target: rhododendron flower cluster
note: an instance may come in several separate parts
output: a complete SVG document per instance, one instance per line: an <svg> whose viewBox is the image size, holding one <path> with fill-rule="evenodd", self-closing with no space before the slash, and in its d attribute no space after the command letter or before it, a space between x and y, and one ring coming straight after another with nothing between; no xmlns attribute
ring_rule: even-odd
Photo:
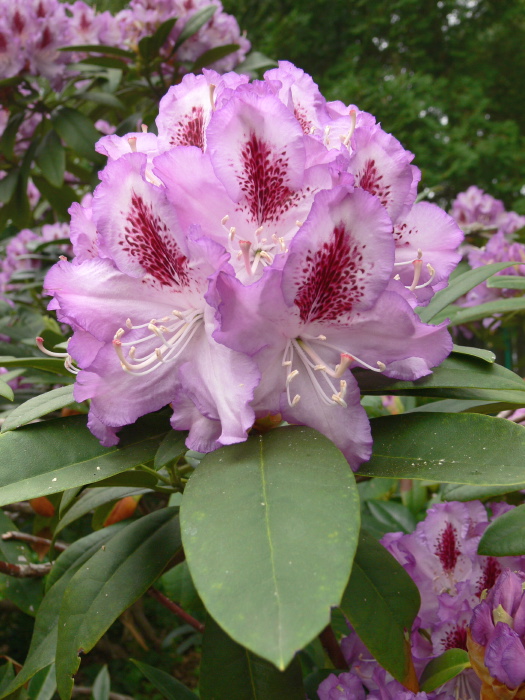
<svg viewBox="0 0 525 700"><path fill-rule="evenodd" d="M103 137L96 148L109 158L90 207L72 207L71 236L76 259L59 262L47 275L45 286L60 319L75 330L67 351L77 364L76 400L91 399L89 427L107 446L117 442L117 429L170 403L174 429L189 430L188 447L203 452L244 440L255 419L279 412L287 422L312 426L330 438L343 452L354 469L371 455L370 427L352 369L360 368L411 381L426 375L451 352L451 339L444 325L424 325L412 309L444 286L459 257L457 248L463 236L452 219L435 205L415 202L419 174L410 154L369 115L355 107L325 100L310 77L287 62L250 84L246 76L205 71L203 76L188 75L162 99L157 120L158 135L143 133Z"/></svg>
<svg viewBox="0 0 525 700"><path fill-rule="evenodd" d="M455 502L437 504L429 509L426 517L411 534L389 533L383 537L382 543L407 571L418 587L421 597L421 606L412 631L411 640L415 667L419 676L430 660L453 648L467 649L468 628L473 614L485 591L493 586L505 568L525 572L525 557L494 557L477 555L477 548L482 535L490 522L512 508L505 503L491 504L492 514L490 521L484 505L477 500L465 503ZM353 674L358 676L366 687L381 698L419 698L399 686L399 694L388 694L385 690L390 678L378 664L353 631L342 643L342 650ZM471 669L467 669L439 689L438 698L460 697L469 700L479 700L481 681ZM397 684L391 680L393 691Z"/></svg>
<svg viewBox="0 0 525 700"><path fill-rule="evenodd" d="M506 569L500 575L486 597L473 611L468 642L469 655L473 666L483 682L483 698L489 699L504 698L525 698L525 596L524 592L525 580L525 573Z"/></svg>
<svg viewBox="0 0 525 700"><path fill-rule="evenodd" d="M178 18L165 48L166 56L173 51L175 61L192 62L207 51L217 46L239 44L239 50L216 62L213 67L221 71L233 69L250 49L250 43L241 34L235 18L223 12L221 3L217 0L166 0L157 3L146 0L132 0L129 8L114 15L107 11L99 12L80 0L68 4L55 0L29 0L14 3L9 0L0 0L0 79L12 77L22 73L47 78L56 90L67 75L66 66L83 58L86 54L59 51L62 47L99 44L135 50L140 39L154 32L164 20ZM215 15L175 52L174 45L187 21L200 10L209 5L216 7Z"/></svg>
<svg viewBox="0 0 525 700"><path fill-rule="evenodd" d="M465 232L488 228L506 235L511 234L525 225L525 216L521 216L513 211L506 211L504 204L501 200L496 199L476 186L471 186L465 192L459 193L452 204L451 215Z"/></svg>

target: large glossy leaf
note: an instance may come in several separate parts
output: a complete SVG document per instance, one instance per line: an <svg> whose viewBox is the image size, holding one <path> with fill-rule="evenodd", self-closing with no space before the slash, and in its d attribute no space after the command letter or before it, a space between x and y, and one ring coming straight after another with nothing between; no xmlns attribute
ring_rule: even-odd
<svg viewBox="0 0 525 700"><path fill-rule="evenodd" d="M449 325L455 326L479 320L499 314L511 313L525 310L525 297L521 296L519 297L503 298L490 302L467 308L462 308L450 315L450 320Z"/></svg>
<svg viewBox="0 0 525 700"><path fill-rule="evenodd" d="M329 621L330 607L338 604L350 573L359 527L358 497L353 475L345 459L330 441L310 428L289 426L251 437L244 443L223 448L205 456L186 486L181 509L181 525L186 556L195 585L207 609L231 637L255 653L271 661L280 669L285 669L295 653L320 632Z"/></svg>
<svg viewBox="0 0 525 700"><path fill-rule="evenodd" d="M525 278L521 276L515 275L499 275L493 277L487 281L487 287L492 288L499 288L514 289L525 290Z"/></svg>
<svg viewBox="0 0 525 700"><path fill-rule="evenodd" d="M522 484L525 472L525 428L505 419L470 413L455 414L437 413L414 413L395 416L378 418L371 421L374 443L372 459L360 467L359 474L366 476L394 478L407 478L463 484L489 485L498 484Z"/></svg>
<svg viewBox="0 0 525 700"><path fill-rule="evenodd" d="M197 695L194 693L172 676L161 670L134 659L130 659L166 700L197 700Z"/></svg>
<svg viewBox="0 0 525 700"><path fill-rule="evenodd" d="M392 380L372 372L356 372L362 392L369 394L388 394L409 395L442 398L474 399L512 403L525 405L525 382L515 373L497 364L492 364L476 357L454 353L428 375L413 382Z"/></svg>
<svg viewBox="0 0 525 700"><path fill-rule="evenodd" d="M1 428L1 432L6 432L15 429L56 410L60 409L74 402L72 386L67 386L54 389L46 393L35 396L14 409L4 421Z"/></svg>
<svg viewBox="0 0 525 700"><path fill-rule="evenodd" d="M516 508L505 513L499 517L485 530L478 547L478 554L496 556L503 556L520 555L525 554L525 505L521 505Z"/></svg>
<svg viewBox="0 0 525 700"><path fill-rule="evenodd" d="M60 607L65 590L70 580L78 569L88 560L118 532L125 526L118 524L94 533L73 543L57 560L48 579L48 589L36 615L34 630L27 658L22 669L16 677L0 696L2 699L23 685L42 669L54 663L57 637L57 630Z"/></svg>
<svg viewBox="0 0 525 700"><path fill-rule="evenodd" d="M0 473L0 505L50 494L101 480L153 459L159 444L168 429L167 422L156 414L140 419L135 425L121 431L121 446L108 448L102 446L86 427L86 416L77 416L32 424L11 432L0 434L0 459L4 465Z"/></svg>
<svg viewBox="0 0 525 700"><path fill-rule="evenodd" d="M417 680L407 639L420 606L420 597L417 587L401 565L394 559L390 553L369 534L362 530L351 576L340 606L361 639L380 664L409 689L417 692Z"/></svg>
<svg viewBox="0 0 525 700"><path fill-rule="evenodd" d="M59 617L56 664L58 689L62 700L68 700L71 695L74 675L80 664L79 651L89 652L118 616L146 591L158 577L181 545L178 518L178 509L166 508L154 512L128 525L91 558L71 579L64 595Z"/></svg>
<svg viewBox="0 0 525 700"><path fill-rule="evenodd" d="M52 700L55 694L56 688L55 666L52 664L49 666L42 669L32 678L28 688L28 696L29 700Z"/></svg>
<svg viewBox="0 0 525 700"><path fill-rule="evenodd" d="M511 408L513 411L516 407L515 404L493 401L474 400L470 399L463 400L459 399L444 399L425 404L406 411L406 413L412 413L429 412L434 413L438 412L451 413L459 413L468 412L486 414L496 414L497 412Z"/></svg>
<svg viewBox="0 0 525 700"><path fill-rule="evenodd" d="M204 636L199 688L201 700L304 700L305 695L300 664L296 657L285 671L279 671L267 661L258 657L232 640L209 615L208 615Z"/></svg>
<svg viewBox="0 0 525 700"><path fill-rule="evenodd" d="M443 484L441 488L441 494L443 499L449 501L459 501L464 502L472 500L485 500L489 499L519 490L525 489L525 482L520 484L504 485L480 485L482 486L471 485Z"/></svg>
<svg viewBox="0 0 525 700"><path fill-rule="evenodd" d="M450 282L448 287L436 293L428 305L418 310L421 320L427 323L435 320L436 315L470 290L487 279L492 275L508 267L510 263L506 263L495 263L474 269L466 272L460 275Z"/></svg>

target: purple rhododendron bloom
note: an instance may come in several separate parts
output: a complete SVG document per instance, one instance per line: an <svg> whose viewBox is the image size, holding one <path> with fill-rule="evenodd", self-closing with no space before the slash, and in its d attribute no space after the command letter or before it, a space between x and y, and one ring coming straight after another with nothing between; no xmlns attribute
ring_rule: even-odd
<svg viewBox="0 0 525 700"><path fill-rule="evenodd" d="M411 155L368 114L324 99L310 77L289 63L283 63L252 84L246 76L205 70L201 76L188 75L161 100L156 135L142 132L102 137L96 149L109 158L91 203L72 206L71 238L76 258L58 264L48 275L45 285L59 318L75 330L67 351L79 368L75 393L77 399L91 398L90 427L106 444L115 444L118 429L143 414L171 404L173 428L189 430L188 446L202 452L245 439L254 419L280 413L288 422L312 426L331 438L354 468L371 455L370 427L352 369L362 368L409 381L426 375L450 353L451 340L445 326L424 325L412 308L444 284L457 259L461 233L450 217L432 205L414 205L419 174Z"/></svg>
<svg viewBox="0 0 525 700"><path fill-rule="evenodd" d="M351 673L342 673L338 675L332 674L325 679L320 685L317 691L319 700L365 700L365 692L362 684L359 678L355 675Z"/></svg>
<svg viewBox="0 0 525 700"><path fill-rule="evenodd" d="M524 593L525 573L507 569L502 572L484 600L474 609L470 626L471 637L474 642L484 648L484 664L492 677L513 690L525 682L525 597Z"/></svg>
<svg viewBox="0 0 525 700"><path fill-rule="evenodd" d="M459 193L452 204L451 215L465 231L489 227L508 235L525 225L525 216L521 216L514 212L507 212L502 201L497 199L475 186L471 186L465 192Z"/></svg>

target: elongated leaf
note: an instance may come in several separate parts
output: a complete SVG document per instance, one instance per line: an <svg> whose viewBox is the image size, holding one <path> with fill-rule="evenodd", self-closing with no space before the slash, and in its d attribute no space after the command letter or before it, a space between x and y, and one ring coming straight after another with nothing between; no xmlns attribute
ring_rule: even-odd
<svg viewBox="0 0 525 700"><path fill-rule="evenodd" d="M58 49L59 51L70 52L92 52L101 53L120 56L130 58L134 58L136 54L132 51L125 50L117 47L99 44L87 44L85 45L78 45L63 47Z"/></svg>
<svg viewBox="0 0 525 700"><path fill-rule="evenodd" d="M509 485L493 485L485 486L446 484L442 485L441 492L443 499L449 501L460 501L464 502L472 500L480 500L492 498L523 489L525 489L525 481L524 483Z"/></svg>
<svg viewBox="0 0 525 700"><path fill-rule="evenodd" d="M518 312L525 310L525 297L520 297L502 298L495 301L482 304L472 307L460 309L451 316L449 325L455 326L483 319L499 314Z"/></svg>
<svg viewBox="0 0 525 700"><path fill-rule="evenodd" d="M73 684L73 677L80 664L79 651L89 652L118 616L146 591L158 577L181 545L178 518L178 509L166 508L154 512L130 524L109 541L104 550L100 550L73 576L65 592L60 612L56 655L57 687L62 700L70 700Z"/></svg>
<svg viewBox="0 0 525 700"><path fill-rule="evenodd" d="M491 351L484 349L466 346L462 346L454 344L453 347L453 354L467 355L478 358L490 363L494 363L496 358L495 354Z"/></svg>
<svg viewBox="0 0 525 700"><path fill-rule="evenodd" d="M78 200L78 196L72 188L64 184L60 187L56 187L49 183L47 179L34 174L33 179L34 183L40 192L50 203L62 220L68 219L68 210L72 203Z"/></svg>
<svg viewBox="0 0 525 700"><path fill-rule="evenodd" d="M178 38L175 45L175 49L176 49L192 36L213 17L218 7L214 5L210 5L203 8L193 15L190 18L185 25Z"/></svg>
<svg viewBox="0 0 525 700"><path fill-rule="evenodd" d="M209 615L204 635L202 660L199 689L201 700L285 700L304 700L305 694L299 660L295 658L285 671L280 671L263 659L256 656L232 640Z"/></svg>
<svg viewBox="0 0 525 700"><path fill-rule="evenodd" d="M373 518L386 527L386 531L401 531L407 533L412 532L415 528L417 523L412 513L402 504L391 501L381 501L372 499L367 502L366 506Z"/></svg>
<svg viewBox="0 0 525 700"><path fill-rule="evenodd" d="M125 61L109 56L94 56L82 59L78 64L74 64L75 66L97 66L124 71L128 70L128 65Z"/></svg>
<svg viewBox="0 0 525 700"><path fill-rule="evenodd" d="M445 683L458 675L465 669L470 667L470 663L468 654L465 650L457 648L451 648L446 651L440 656L431 660L424 669L420 679L421 685L421 690L428 693L438 688Z"/></svg>
<svg viewBox="0 0 525 700"><path fill-rule="evenodd" d="M37 579L18 579L0 573L0 597L10 600L21 610L28 615L35 616L41 602L43 594L42 581ZM35 555L27 544L12 540L5 541L0 538L0 559L13 564L17 564L35 561ZM17 530L16 525L0 510L0 533Z"/></svg>
<svg viewBox="0 0 525 700"><path fill-rule="evenodd" d="M175 431L173 430L169 432L161 443L154 459L154 469L160 469L169 462L175 460L188 450L185 445L185 441L187 436L187 432Z"/></svg>
<svg viewBox="0 0 525 700"><path fill-rule="evenodd" d="M28 688L28 694L29 700L52 700L56 690L55 666L52 664L47 667L42 669L32 678Z"/></svg>
<svg viewBox="0 0 525 700"><path fill-rule="evenodd" d="M73 149L75 153L88 159L93 162L103 162L102 157L94 151L94 145L100 137L100 133L96 129L90 119L77 110L67 107L62 107L51 115L51 120L56 131L63 140Z"/></svg>
<svg viewBox="0 0 525 700"><path fill-rule="evenodd" d="M14 397L14 393L12 389L6 381L0 380L0 396L1 396L9 400L9 401L13 401Z"/></svg>
<svg viewBox="0 0 525 700"><path fill-rule="evenodd" d="M485 531L478 546L478 552L483 555L500 556L520 555L525 554L525 505L521 505L497 518Z"/></svg>
<svg viewBox="0 0 525 700"><path fill-rule="evenodd" d="M434 320L438 313L444 309L476 286L486 280L492 275L510 266L511 263L495 263L468 271L458 276L450 283L448 287L436 293L428 305L418 309L421 320L427 323Z"/></svg>
<svg viewBox="0 0 525 700"><path fill-rule="evenodd" d="M65 152L60 139L55 130L50 130L43 139L36 153L36 161L40 168L44 177L48 180L50 184L56 187L61 187L63 183L65 168Z"/></svg>
<svg viewBox="0 0 525 700"><path fill-rule="evenodd" d="M158 55L160 50L165 43L177 20L177 17L172 17L161 24L154 33L153 35L144 37L139 41L138 47L140 53L146 61L150 61Z"/></svg>
<svg viewBox="0 0 525 700"><path fill-rule="evenodd" d="M8 203L11 199L16 189L18 181L19 174L19 170L11 170L0 182L0 202L4 203Z"/></svg>
<svg viewBox="0 0 525 700"><path fill-rule="evenodd" d="M234 43L212 48L202 54L197 58L192 67L192 72L198 72L204 67L210 66L213 63L233 53L239 49L239 44Z"/></svg>
<svg viewBox="0 0 525 700"><path fill-rule="evenodd" d="M514 275L497 275L499 276L494 276L487 281L487 287L492 288L503 288L525 290L525 278L520 276Z"/></svg>
<svg viewBox="0 0 525 700"><path fill-rule="evenodd" d="M407 639L420 606L420 597L417 587L405 570L384 547L363 530L360 536L351 576L343 597L340 607L361 639L380 664L409 689L417 691L417 680Z"/></svg>
<svg viewBox="0 0 525 700"><path fill-rule="evenodd" d="M256 51L251 51L246 58L241 64L238 64L234 70L239 73L251 73L263 70L267 70L278 65L276 61L269 58L260 52Z"/></svg>
<svg viewBox="0 0 525 700"><path fill-rule="evenodd" d="M466 399L467 400L453 399L443 399L445 400L435 401L411 409L405 413L426 412L434 412L456 413L469 412L487 414L494 414L509 408L515 409L516 405L493 401L485 401Z"/></svg>
<svg viewBox="0 0 525 700"><path fill-rule="evenodd" d="M205 456L191 477L184 494L181 513L184 548L194 583L207 609L232 638L283 670L295 654L328 624L330 607L338 604L349 576L359 528L359 507L354 478L345 459L330 441L312 429L289 426L251 437L244 443L222 448Z"/></svg>
<svg viewBox="0 0 525 700"><path fill-rule="evenodd" d="M94 681L92 691L93 700L109 700L110 686L110 676L108 670L107 665L104 665L101 669Z"/></svg>
<svg viewBox="0 0 525 700"><path fill-rule="evenodd" d="M27 368L27 367L46 371L65 376L71 374L65 369L63 361L59 359L51 357L24 357L0 356L0 366L16 368ZM9 336L13 337L17 336Z"/></svg>
<svg viewBox="0 0 525 700"><path fill-rule="evenodd" d="M355 372L363 393L372 394L385 394L408 395L442 398L475 399L523 404L525 397L525 382L515 373L499 365L489 363L474 357L454 353L440 365L429 375L413 382L391 380L371 372Z"/></svg>
<svg viewBox="0 0 525 700"><path fill-rule="evenodd" d="M0 694L0 698L4 698L31 679L36 673L54 662L57 637L57 630L60 607L65 590L74 573L118 532L125 526L118 524L92 534L73 543L57 560L48 579L48 590L38 610L35 621L35 625L27 658L22 669L9 686Z"/></svg>
<svg viewBox="0 0 525 700"><path fill-rule="evenodd" d="M197 700L198 696L172 676L161 670L132 658L131 660L160 693L167 700Z"/></svg>
<svg viewBox="0 0 525 700"><path fill-rule="evenodd" d="M145 493L149 491L148 489L116 487L106 488L86 489L81 496L67 511L57 525L54 533L55 537L66 527L86 514L104 504L115 501L130 495L136 495Z"/></svg>
<svg viewBox="0 0 525 700"><path fill-rule="evenodd" d="M126 108L123 102L114 95L110 93L101 91L88 91L90 92L83 93L82 97L87 100L98 104L115 108L124 112Z"/></svg>
<svg viewBox="0 0 525 700"><path fill-rule="evenodd" d="M0 458L4 466L0 473L0 505L50 494L101 480L153 459L159 444L166 432L166 423L153 415L139 420L134 426L124 429L121 433L121 446L108 448L102 446L86 427L86 416L77 416L32 424L11 432L0 434Z"/></svg>
<svg viewBox="0 0 525 700"><path fill-rule="evenodd" d="M13 410L5 420L2 425L1 432L6 432L22 426L53 411L57 410L69 405L74 402L72 385L58 388L34 397L30 399Z"/></svg>
<svg viewBox="0 0 525 700"><path fill-rule="evenodd" d="M505 484L521 484L524 478L525 444L525 431L523 427L503 419L470 413L456 414L436 413L414 413L371 420L374 443L374 450L371 460L359 468L360 475L377 477L422 479L439 482L482 485Z"/></svg>

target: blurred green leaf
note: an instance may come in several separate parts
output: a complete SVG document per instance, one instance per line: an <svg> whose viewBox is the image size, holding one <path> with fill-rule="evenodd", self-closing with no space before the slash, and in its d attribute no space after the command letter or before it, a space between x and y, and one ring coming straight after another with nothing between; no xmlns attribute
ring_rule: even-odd
<svg viewBox="0 0 525 700"><path fill-rule="evenodd" d="M53 663L37 672L30 681L28 689L28 696L29 700L51 700L55 694L56 688L55 665Z"/></svg>
<svg viewBox="0 0 525 700"><path fill-rule="evenodd" d="M65 52L77 52L81 53L90 52L102 53L130 58L133 58L137 55L132 51L127 50L112 46L100 44L88 44L84 45L76 45L59 48L58 50Z"/></svg>
<svg viewBox="0 0 525 700"><path fill-rule="evenodd" d="M93 700L109 700L110 688L110 677L107 665L103 665L96 677L92 689L92 694Z"/></svg>
<svg viewBox="0 0 525 700"><path fill-rule="evenodd" d="M213 63L235 52L240 48L238 44L234 43L215 47L205 52L198 57L192 66L191 70L195 73L199 72L202 68L210 66Z"/></svg>
<svg viewBox="0 0 525 700"><path fill-rule="evenodd" d="M525 554L525 505L521 505L499 516L496 520L491 523L485 531L478 546L478 553L482 555L499 556L512 556Z"/></svg>
<svg viewBox="0 0 525 700"><path fill-rule="evenodd" d="M59 189L63 184L66 160L65 155L65 151L63 147L59 136L54 130L50 130L44 137L38 147L35 155L35 159L44 176L51 185Z"/></svg>
<svg viewBox="0 0 525 700"><path fill-rule="evenodd" d="M218 8L216 5L208 5L192 15L185 25L177 39L174 48L175 50L181 46L184 42L199 31L214 15Z"/></svg>
<svg viewBox="0 0 525 700"><path fill-rule="evenodd" d="M130 659L144 675L153 685L166 700L197 700L198 696L172 676L161 670L134 659Z"/></svg>
<svg viewBox="0 0 525 700"><path fill-rule="evenodd" d="M492 288L497 288L525 290L525 278L517 275L498 275L494 276L487 280L487 287Z"/></svg>
<svg viewBox="0 0 525 700"><path fill-rule="evenodd" d="M0 202L4 203L8 203L11 199L15 191L18 182L19 172L18 170L11 170L0 182Z"/></svg>
<svg viewBox="0 0 525 700"><path fill-rule="evenodd" d="M104 163L105 159L99 154L95 153L94 146L101 136L94 126L92 120L79 111L69 107L61 107L51 115L51 120L55 129L58 134L73 150L78 155L86 158L92 162L99 163Z"/></svg>
<svg viewBox="0 0 525 700"><path fill-rule="evenodd" d="M73 391L73 386L67 386L54 389L43 394L40 394L23 403L12 411L4 421L1 428L1 433L13 430L47 414L69 405L74 402Z"/></svg>
<svg viewBox="0 0 525 700"><path fill-rule="evenodd" d="M185 444L187 433L179 431L171 430L165 437L161 443L155 456L154 463L154 467L156 470L160 469L169 462L175 460L187 451Z"/></svg>

